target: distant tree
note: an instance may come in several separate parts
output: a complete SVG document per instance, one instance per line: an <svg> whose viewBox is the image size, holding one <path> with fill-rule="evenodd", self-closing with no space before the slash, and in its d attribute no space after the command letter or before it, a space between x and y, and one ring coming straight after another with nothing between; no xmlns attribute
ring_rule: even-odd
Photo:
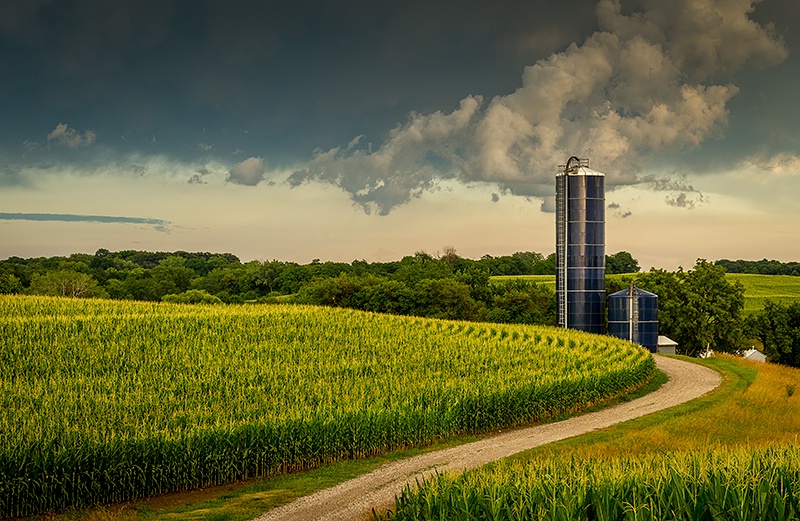
<svg viewBox="0 0 800 521"><path fill-rule="evenodd" d="M186 261L183 257L175 256L169 256L159 262L158 265L150 270L150 275L156 282L159 288L158 293L162 296L168 294L175 294L183 292L189 289L193 279L197 276L195 271L185 266Z"/></svg>
<svg viewBox="0 0 800 521"><path fill-rule="evenodd" d="M162 296L167 293L161 291L156 280L151 275L149 270L138 267L127 272L125 278L121 280L119 285L114 285L111 295L121 295L121 298L146 301L160 301Z"/></svg>
<svg viewBox="0 0 800 521"><path fill-rule="evenodd" d="M258 261L250 261L244 265L247 275L248 286L252 288L258 295L263 296L275 293L277 289L277 279L284 267L284 263L277 261L264 261L263 263Z"/></svg>
<svg viewBox="0 0 800 521"><path fill-rule="evenodd" d="M606 256L606 273L611 274L636 273L640 271L640 267L637 260L633 258L629 252L621 251L620 252Z"/></svg>
<svg viewBox="0 0 800 521"><path fill-rule="evenodd" d="M795 367L800 367L800 302L794 302L790 304L783 304L767 300L763 309L749 317L747 321L747 332L760 340L764 347L764 351L770 361Z"/></svg>
<svg viewBox="0 0 800 521"><path fill-rule="evenodd" d="M413 288L415 304L412 313L419 316L447 319L474 320L478 313L480 306L470 295L468 286L453 279L443 278L439 279L425 279L417 283Z"/></svg>
<svg viewBox="0 0 800 521"><path fill-rule="evenodd" d="M410 287L414 286L421 281L427 279L442 279L451 277L453 273L447 263L441 259L437 259L425 252L418 252L413 256L407 256L402 259L397 270L393 275L394 279L404 283Z"/></svg>
<svg viewBox="0 0 800 521"><path fill-rule="evenodd" d="M191 304L217 304L222 303L221 299L203 290L192 289L179 294L169 294L162 297L162 301L170 303Z"/></svg>
<svg viewBox="0 0 800 521"><path fill-rule="evenodd" d="M659 331L678 342L681 354L697 356L709 349L720 352L735 352L741 347L743 327L742 311L744 306L744 289L738 281L732 283L727 280L723 269L699 258L694 268L686 273L681 269L674 273L654 269L635 278L636 285L659 296Z"/></svg>
<svg viewBox="0 0 800 521"><path fill-rule="evenodd" d="M92 276L88 274L70 270L59 270L34 275L29 289L30 293L38 295L63 296L78 298L101 297L107 297L106 293Z"/></svg>
<svg viewBox="0 0 800 521"><path fill-rule="evenodd" d="M335 278L325 277L315 278L300 288L293 300L296 303L350 308L355 307L353 297L363 287L363 281L358 277L354 277L346 274L342 274Z"/></svg>
<svg viewBox="0 0 800 521"><path fill-rule="evenodd" d="M379 282L362 286L353 299L358 309L376 312L405 315L414 313L415 299L415 294L408 286L398 281L372 276Z"/></svg>
<svg viewBox="0 0 800 521"><path fill-rule="evenodd" d="M772 275L785 275L796 276L800 275L800 263L796 262L788 262L784 263L776 260L770 260L764 259L757 261L720 259L714 262L715 265L723 267L727 273L742 273Z"/></svg>
<svg viewBox="0 0 800 521"><path fill-rule="evenodd" d="M469 287L471 297L476 300L488 303L492 297L492 293L490 285L490 277L488 269L478 263L474 263L456 275L456 280L465 284Z"/></svg>
<svg viewBox="0 0 800 521"><path fill-rule="evenodd" d="M415 312L415 293L404 283L369 274L359 276L355 275L342 274L334 278L316 278L304 285L291 300L296 303L352 308L376 312L399 314L411 314Z"/></svg>
<svg viewBox="0 0 800 521"><path fill-rule="evenodd" d="M312 279L311 271L308 267L292 262L287 262L274 279L274 290L282 294L290 294L297 293L303 285Z"/></svg>
<svg viewBox="0 0 800 521"><path fill-rule="evenodd" d="M444 246L441 253L440 258L442 260L450 267L451 271L454 269L455 264L459 258L457 254L455 246Z"/></svg>
<svg viewBox="0 0 800 521"><path fill-rule="evenodd" d="M480 319L491 322L537 324L544 325L555 325L556 305L555 292L547 286L523 279L513 279L491 285L492 298L484 310Z"/></svg>
<svg viewBox="0 0 800 521"><path fill-rule="evenodd" d="M533 274L540 275L556 275L556 257L555 253L551 253L547 258L543 260L536 263Z"/></svg>
<svg viewBox="0 0 800 521"><path fill-rule="evenodd" d="M8 271L0 270L0 294L14 294L23 292L23 287L20 279Z"/></svg>

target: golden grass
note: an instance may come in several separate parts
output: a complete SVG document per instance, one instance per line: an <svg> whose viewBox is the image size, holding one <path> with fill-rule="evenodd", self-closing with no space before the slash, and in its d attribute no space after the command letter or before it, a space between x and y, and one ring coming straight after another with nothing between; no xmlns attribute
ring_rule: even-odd
<svg viewBox="0 0 800 521"><path fill-rule="evenodd" d="M757 447L777 445L796 444L800 433L800 386L795 390L796 383L800 381L800 370L783 366L754 362L727 355L720 355L701 362L723 374L723 385L711 393L686 405L652 415L574 440L568 440L530 451L515 458L527 458L544 455L569 453L586 458L682 451L704 450L710 447Z"/></svg>

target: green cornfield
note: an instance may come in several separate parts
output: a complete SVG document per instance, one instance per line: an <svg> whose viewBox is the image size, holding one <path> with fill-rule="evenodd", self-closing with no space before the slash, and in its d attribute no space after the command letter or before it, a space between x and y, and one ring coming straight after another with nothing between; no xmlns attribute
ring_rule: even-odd
<svg viewBox="0 0 800 521"><path fill-rule="evenodd" d="M616 339L542 327L453 322L373 314L349 310L285 305L213 306L9 296L0 296L0 516L9 517L141 498L319 466L327 462L426 444L455 434L479 432L542 420L621 395L645 384L654 373L654 361L647 351Z"/></svg>
<svg viewBox="0 0 800 521"><path fill-rule="evenodd" d="M408 488L397 500L396 509L382 518L397 521L454 519L539 521L622 520L660 521L665 520L688 520L782 521L800 519L800 447L714 448L706 451L616 458L603 461L565 456L555 456L525 463L504 461L459 475L440 475L422 484L419 490Z"/></svg>

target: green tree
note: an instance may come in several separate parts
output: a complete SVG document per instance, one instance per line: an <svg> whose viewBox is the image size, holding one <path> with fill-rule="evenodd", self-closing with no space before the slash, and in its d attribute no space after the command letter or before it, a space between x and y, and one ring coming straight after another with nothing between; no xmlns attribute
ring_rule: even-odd
<svg viewBox="0 0 800 521"><path fill-rule="evenodd" d="M342 274L334 278L317 278L313 279L302 287L295 296L293 300L296 303L350 308L354 307L353 296L361 289L363 282L357 277L353 277L346 274Z"/></svg>
<svg viewBox="0 0 800 521"><path fill-rule="evenodd" d="M556 275L556 257L555 253L551 253L547 258L541 261L537 262L534 268L533 274L540 275Z"/></svg>
<svg viewBox="0 0 800 521"><path fill-rule="evenodd" d="M415 303L412 313L419 316L446 319L474 320L478 313L480 306L478 302L471 298L468 286L451 278L444 278L440 279L424 279L414 286Z"/></svg>
<svg viewBox="0 0 800 521"><path fill-rule="evenodd" d="M11 294L20 293L24 290L20 279L13 274L7 271L0 271L0 294Z"/></svg>
<svg viewBox="0 0 800 521"><path fill-rule="evenodd" d="M489 304L485 309L482 319L491 322L555 325L556 303L555 292L546 286L522 279L513 279L499 283L492 284L491 288L493 296Z"/></svg>
<svg viewBox="0 0 800 521"><path fill-rule="evenodd" d="M413 313L414 309L414 293L408 286L401 282L380 277L373 277L378 283L365 285L353 297L357 307L367 311L404 315Z"/></svg>
<svg viewBox="0 0 800 521"><path fill-rule="evenodd" d="M447 263L443 260L435 258L429 254L424 252L418 252L413 256L409 256L405 257L401 260L400 265L394 274L393 278L412 287L421 281L427 279L444 279L452 276L452 271Z"/></svg>
<svg viewBox="0 0 800 521"><path fill-rule="evenodd" d="M795 367L800 367L800 302L794 302L790 304L783 304L767 300L762 310L749 317L747 321L747 332L759 339L764 347L764 351L770 361Z"/></svg>
<svg viewBox="0 0 800 521"><path fill-rule="evenodd" d="M248 283L261 295L267 295L278 292L279 286L279 278L285 266L281 261L274 260L262 262L252 261L245 264L245 268L248 274Z"/></svg>
<svg viewBox="0 0 800 521"><path fill-rule="evenodd" d="M39 295L60 296L64 296L76 298L107 297L106 292L100 287L95 279L91 275L71 270L59 270L55 271L50 271L43 274L34 274L29 291L33 294Z"/></svg>
<svg viewBox="0 0 800 521"><path fill-rule="evenodd" d="M638 273L641 270L637 260L633 258L629 252L625 251L619 251L621 252L606 256L606 274Z"/></svg>
<svg viewBox="0 0 800 521"><path fill-rule="evenodd" d="M743 322L744 290L740 283L727 281L724 269L699 258L694 268L686 273L681 269L674 273L654 269L635 278L636 285L659 296L659 332L670 337L679 343L679 353L691 356L697 356L709 350L724 352L735 352L741 347Z"/></svg>
<svg viewBox="0 0 800 521"><path fill-rule="evenodd" d="M158 265L150 270L150 275L155 281L158 287L158 294L162 296L169 294L175 294L183 292L189 289L192 281L196 277L196 273L191 269L185 266L186 262L184 258L176 256L169 256L159 262Z"/></svg>
<svg viewBox="0 0 800 521"><path fill-rule="evenodd" d="M171 303L192 304L217 304L222 303L222 300L215 296L203 290L192 289L179 294L169 294L162 297L162 301Z"/></svg>
<svg viewBox="0 0 800 521"><path fill-rule="evenodd" d="M710 263L703 259L699 259L694 268L685 274L687 289L687 300L684 312L689 320L688 325L693 327L691 333L695 340L695 346L700 350L711 350L726 352L736 352L741 346L743 321L742 316L744 305L744 288L738 280L731 283L726 279L724 269Z"/></svg>

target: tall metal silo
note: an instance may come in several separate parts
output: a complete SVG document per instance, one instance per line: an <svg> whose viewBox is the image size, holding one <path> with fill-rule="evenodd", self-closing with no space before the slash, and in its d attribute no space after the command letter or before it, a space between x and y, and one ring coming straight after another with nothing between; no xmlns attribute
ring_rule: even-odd
<svg viewBox="0 0 800 521"><path fill-rule="evenodd" d="M556 178L556 265L557 318L559 326L595 333L605 333L605 222L604 174L590 169L588 160L572 156L565 165L560 166Z"/></svg>
<svg viewBox="0 0 800 521"><path fill-rule="evenodd" d="M635 287L631 284L630 288L608 295L608 329L609 335L624 339L642 345L654 354L658 347L658 299L657 295Z"/></svg>

